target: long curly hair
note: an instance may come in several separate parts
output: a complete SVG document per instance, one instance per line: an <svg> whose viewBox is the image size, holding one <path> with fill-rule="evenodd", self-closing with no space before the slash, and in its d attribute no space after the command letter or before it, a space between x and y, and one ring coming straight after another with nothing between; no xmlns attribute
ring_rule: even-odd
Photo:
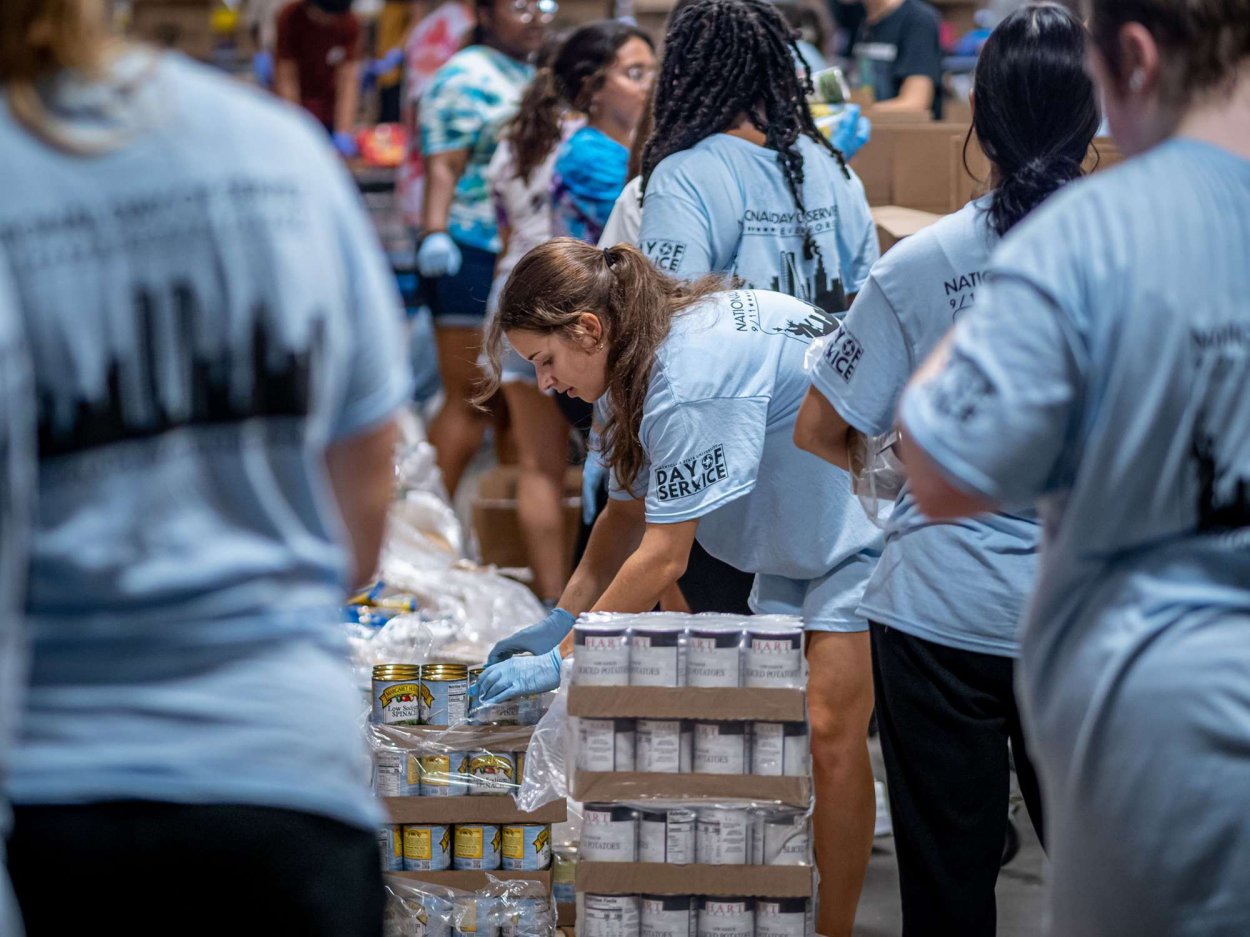
<svg viewBox="0 0 1250 937"><path fill-rule="evenodd" d="M655 90L654 128L642 155L643 193L656 167L668 156L691 147L707 137L733 128L745 117L766 139L767 148L774 150L801 218L806 212L802 191L804 176L803 157L797 146L800 135L809 137L836 159L843 173L850 178L844 157L817 128L806 101L813 90L810 70L797 51L795 32L769 0L692 0L674 17L665 41L663 62ZM810 231L804 235L808 260L816 251Z"/></svg>
<svg viewBox="0 0 1250 937"><path fill-rule="evenodd" d="M656 269L636 248L624 244L603 250L574 238L554 238L527 253L516 266L501 294L498 314L488 324L483 342L488 361L483 384L474 400L480 405L497 391L507 331L518 330L560 335L573 341L580 337L579 317L589 311L598 316L605 327L608 416L600 439L605 461L625 489L632 488L646 460L639 434L656 351L669 333L673 316L728 286L723 278L713 275L691 282L674 279Z"/></svg>

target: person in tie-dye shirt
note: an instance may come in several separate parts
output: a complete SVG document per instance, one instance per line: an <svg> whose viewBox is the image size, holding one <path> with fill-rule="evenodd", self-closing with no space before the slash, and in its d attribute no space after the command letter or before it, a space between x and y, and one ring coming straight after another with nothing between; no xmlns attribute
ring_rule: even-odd
<svg viewBox="0 0 1250 937"><path fill-rule="evenodd" d="M421 225L423 236L416 262L435 323L439 365L445 393L444 404L428 430L447 487L453 494L464 468L481 443L486 423L483 415L470 401L476 379L482 326L500 244L492 200L485 173L493 155L501 126L514 114L521 95L534 72L530 64L557 9L554 0L479 0L476 7L477 25L467 47L448 60L435 75L420 101L420 135L426 173Z"/></svg>

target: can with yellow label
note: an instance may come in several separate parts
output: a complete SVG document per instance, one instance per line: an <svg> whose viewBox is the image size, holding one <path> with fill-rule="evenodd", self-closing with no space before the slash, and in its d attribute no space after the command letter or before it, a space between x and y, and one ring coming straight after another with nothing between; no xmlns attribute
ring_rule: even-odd
<svg viewBox="0 0 1250 937"><path fill-rule="evenodd" d="M398 664L382 664L374 667L372 673L372 721L377 724L390 725L418 725L421 721L421 700L420 667L416 665Z"/></svg>
<svg viewBox="0 0 1250 937"><path fill-rule="evenodd" d="M469 794L469 759L467 754L462 752L451 752L439 754L418 756L414 754L409 754L407 786L409 793L425 797L463 796Z"/></svg>
<svg viewBox="0 0 1250 937"><path fill-rule="evenodd" d="M551 865L551 826L539 824L517 824L502 827L502 869L514 871L538 871L545 870Z"/></svg>
<svg viewBox="0 0 1250 937"><path fill-rule="evenodd" d="M477 795L496 795L512 793L516 787L516 766L513 754L509 752L494 752L479 750L469 754L469 773L472 779L470 793Z"/></svg>
<svg viewBox="0 0 1250 937"><path fill-rule="evenodd" d="M500 827L496 825L475 823L455 825L453 863L456 870L482 870L491 871L500 869L502 840Z"/></svg>
<svg viewBox="0 0 1250 937"><path fill-rule="evenodd" d="M405 871L444 871L452 865L452 840L450 827L443 825L404 825L403 830L403 867Z"/></svg>

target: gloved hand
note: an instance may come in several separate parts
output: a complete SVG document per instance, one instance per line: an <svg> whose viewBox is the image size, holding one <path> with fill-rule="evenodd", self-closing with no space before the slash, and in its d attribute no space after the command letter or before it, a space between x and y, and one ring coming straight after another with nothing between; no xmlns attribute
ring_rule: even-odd
<svg viewBox="0 0 1250 937"><path fill-rule="evenodd" d="M491 650L487 660L488 667L520 653L541 654L558 647L573 626L575 619L573 615L560 608L555 608L542 620L518 631L497 643Z"/></svg>
<svg viewBox="0 0 1250 937"><path fill-rule="evenodd" d="M425 236L418 251L416 262L418 270L422 277L431 278L457 274L461 268L462 256L458 247L446 232L435 232Z"/></svg>
<svg viewBox="0 0 1250 937"><path fill-rule="evenodd" d="M374 59L362 66L360 74L361 78L362 90L366 91L373 87L380 77L401 66L404 62L404 52L402 48L394 48L380 58Z"/></svg>
<svg viewBox="0 0 1250 937"><path fill-rule="evenodd" d="M274 81L274 57L269 51L260 51L255 53L252 60L253 74L258 85L263 88L272 89Z"/></svg>
<svg viewBox="0 0 1250 937"><path fill-rule="evenodd" d="M559 649L555 648L538 656L513 657L487 667L479 677L475 689L480 705L493 705L504 702L518 696L529 695L555 690L560 685L561 671L561 659Z"/></svg>
<svg viewBox="0 0 1250 937"><path fill-rule="evenodd" d="M861 115L861 107L857 104L850 104L842 115L837 127L833 133L831 141L843 154L846 159L851 159L869 139L871 134L871 120Z"/></svg>
<svg viewBox="0 0 1250 937"><path fill-rule="evenodd" d="M345 132L335 132L332 137L334 146L341 156L345 158L353 158L359 155L359 150L353 135Z"/></svg>

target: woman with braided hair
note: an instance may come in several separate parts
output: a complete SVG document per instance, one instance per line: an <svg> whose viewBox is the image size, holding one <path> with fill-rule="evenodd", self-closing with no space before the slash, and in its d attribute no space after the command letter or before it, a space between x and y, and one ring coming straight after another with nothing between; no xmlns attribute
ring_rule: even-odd
<svg viewBox="0 0 1250 937"><path fill-rule="evenodd" d="M660 269L685 279L713 273L734 275L749 288L787 293L807 302L802 314L783 324L781 331L804 342L830 332L878 258L878 241L862 185L814 123L807 105L811 70L796 66L795 34L776 7L765 0L693 0L672 19L655 93L654 129L643 154L643 212L640 248ZM837 593L809 589L804 582L778 575L757 575L749 604L756 612L801 614L809 631L807 653L814 677L809 687L814 781L817 789L816 856L822 878L817 932L833 937L850 934L874 835L875 792L866 737L873 704L868 622L856 609L881 547L879 532L868 523L854 500L846 473L837 472L819 489L794 494L835 506L840 527L822 531L804 546L815 554L830 540L855 546L843 557L849 562ZM736 321L738 331L761 332L768 328L749 316Z"/></svg>

